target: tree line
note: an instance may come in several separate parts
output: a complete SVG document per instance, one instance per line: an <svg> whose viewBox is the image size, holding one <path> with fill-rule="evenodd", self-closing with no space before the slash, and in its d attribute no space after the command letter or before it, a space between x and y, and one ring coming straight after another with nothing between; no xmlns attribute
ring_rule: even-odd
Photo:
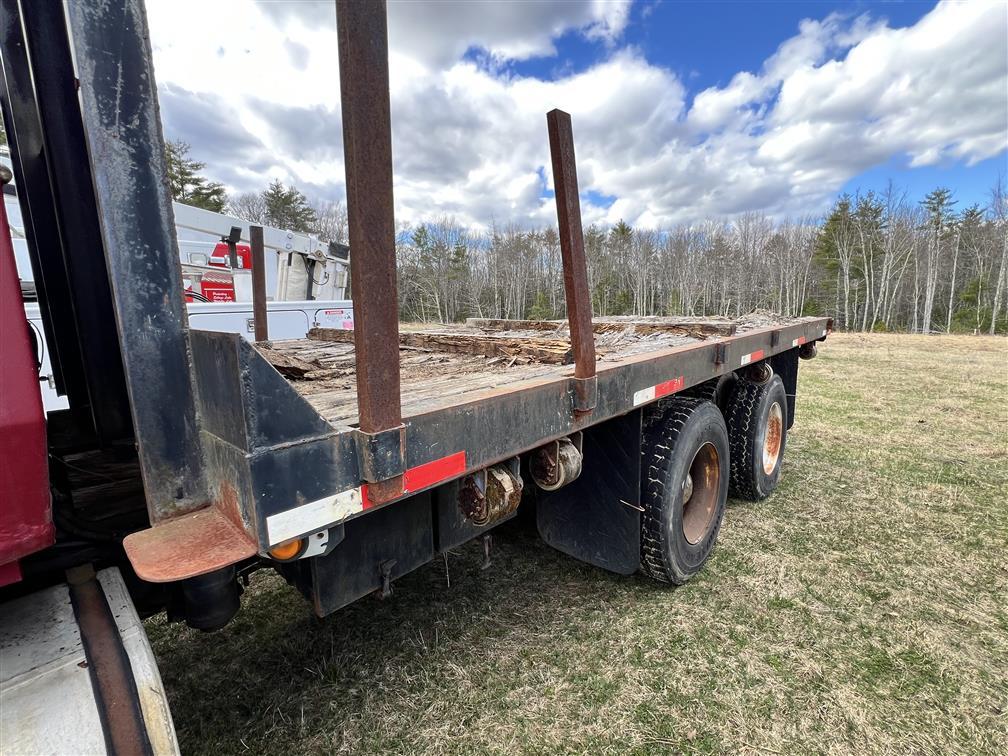
<svg viewBox="0 0 1008 756"><path fill-rule="evenodd" d="M1008 333L1008 196L999 178L985 204L960 208L951 189L941 187L916 200L892 183L885 190L841 195L825 216L775 218L756 212L657 229L591 225L583 231L594 315L672 315L736 317L760 309L787 316L818 315L832 317L837 329L861 331ZM405 320L456 322L470 316L509 319L552 319L565 317L563 278L558 232L552 227L537 229L514 224L492 225L486 232L470 230L449 216L396 229L400 315ZM188 145L173 143L188 174L183 182L168 177L177 200L232 214L249 221L312 233L331 241L347 242L346 210L342 203L308 201L299 190L275 180L262 192L227 196L223 188L199 177L203 165L188 158Z"/></svg>
<svg viewBox="0 0 1008 756"><path fill-rule="evenodd" d="M592 224L583 233L595 315L675 315L736 317L762 308L786 316L821 315L832 317L837 329L862 331L1005 333L1008 329L1008 199L999 180L985 206L975 205L958 210L952 191L940 187L916 201L892 184L884 191L841 195L825 217L773 218L758 212L659 229L633 228L622 222L608 228ZM558 234L554 228L532 229L509 225L476 234L449 217L399 230L398 255L401 316L405 319L453 322L468 316L512 319L565 317L563 279Z"/></svg>

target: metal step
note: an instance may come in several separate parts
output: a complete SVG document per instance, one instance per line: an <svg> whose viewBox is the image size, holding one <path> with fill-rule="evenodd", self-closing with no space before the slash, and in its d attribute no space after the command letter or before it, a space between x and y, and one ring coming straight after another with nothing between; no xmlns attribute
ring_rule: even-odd
<svg viewBox="0 0 1008 756"><path fill-rule="evenodd" d="M70 581L11 601L0 607L0 739L5 753L133 753L178 754L179 750L166 696L151 647L118 569L110 567L95 574L86 570L72 575Z"/></svg>

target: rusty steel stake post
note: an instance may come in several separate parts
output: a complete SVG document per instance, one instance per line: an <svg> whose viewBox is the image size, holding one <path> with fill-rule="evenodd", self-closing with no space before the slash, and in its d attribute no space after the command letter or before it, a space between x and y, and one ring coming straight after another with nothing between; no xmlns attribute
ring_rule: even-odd
<svg viewBox="0 0 1008 756"><path fill-rule="evenodd" d="M249 229L252 264L252 294L255 342L268 342L268 314L266 294L266 279L264 241L263 228L253 224Z"/></svg>
<svg viewBox="0 0 1008 756"><path fill-rule="evenodd" d="M359 429L356 437L361 477L370 483L367 494L372 504L379 504L401 495L405 458L405 434L401 413L397 286L392 171L387 21L385 0L336 0L351 272Z"/></svg>
<svg viewBox="0 0 1008 756"><path fill-rule="evenodd" d="M572 347L575 363L576 392L574 409L576 413L589 412L594 408L596 401L596 362L590 289L588 283L579 200L573 139L570 114L555 108L547 114L547 119L556 201L564 278L565 296Z"/></svg>
<svg viewBox="0 0 1008 756"><path fill-rule="evenodd" d="M389 83L385 3L377 1L340 0L336 3L351 272L354 312L357 390L360 431L374 434L401 425L397 289L394 226Z"/></svg>
<svg viewBox="0 0 1008 756"><path fill-rule="evenodd" d="M555 109L547 113L547 119L554 180L568 319L575 362L575 377L581 379L592 378L596 373L595 351L590 292L588 284L580 210L571 119L568 113Z"/></svg>

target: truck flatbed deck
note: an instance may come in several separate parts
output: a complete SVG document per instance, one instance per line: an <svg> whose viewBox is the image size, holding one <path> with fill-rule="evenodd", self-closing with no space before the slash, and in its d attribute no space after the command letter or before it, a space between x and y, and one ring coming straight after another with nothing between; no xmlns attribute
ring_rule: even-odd
<svg viewBox="0 0 1008 756"><path fill-rule="evenodd" d="M517 391L532 384L563 379L571 375L570 336L566 321L525 321L470 318L465 325L426 327L404 325L400 340L401 401L404 417L445 409L504 391ZM825 322L815 318L789 319L770 313L754 313L738 318L636 317L597 318L593 321L599 372L614 368L634 357L652 358L668 352L679 354L682 359L690 359L690 347L704 348L764 329L776 329ZM357 422L356 375L352 332L316 328L304 339L274 341L259 350L318 412L338 430L351 430Z"/></svg>
<svg viewBox="0 0 1008 756"><path fill-rule="evenodd" d="M369 512L476 475L479 482L492 466L517 465L520 457L564 439L603 435L615 439L624 431L635 440L598 454L617 454L620 465L631 464L640 441L641 408L665 398L717 380L762 365L780 376L786 393L785 426L793 424L799 348L825 338L831 326L826 318L790 319L758 314L736 320L663 318L601 318L591 321L592 342L598 354L596 374L580 379L569 362L576 343L562 322L469 320L465 326L396 329L385 338L399 341L396 364L380 366L398 379L368 396L373 408L389 402L402 414L399 426L377 433L363 432L358 421L361 393L355 381L357 332L332 329L314 329L308 339L253 346L235 334L190 331L203 444L208 450L208 472L217 505L172 525L135 533L124 542L137 571L150 581L174 580L186 564L165 559L184 540L195 548L207 541L219 542L240 521L240 538L226 537L233 550L221 558L241 559L268 552L292 539L330 531L337 524L366 519ZM615 501L632 501L640 496L636 480L625 479ZM315 594L316 607L321 615L343 603L320 601ZM609 427L621 417L628 428Z"/></svg>
<svg viewBox="0 0 1008 756"><path fill-rule="evenodd" d="M780 387L777 435L793 425L799 356L813 354L812 344L828 336L828 318L786 318L756 314L739 319L601 318L590 322L597 357L595 375L579 379L570 354L576 341L561 322L468 320L465 326L396 329L385 338L399 340L396 364L381 366L399 379L368 396L373 408L389 402L402 412L399 426L377 433L362 432L358 419L361 394L356 379L355 331L313 329L309 338L254 346L233 334L191 331L199 411L218 504L174 523L133 534L124 542L139 575L154 582L175 579L180 567L164 555L178 552L178 542L219 542L225 532L234 550L226 559L244 559L295 543L325 557L281 564L287 578L307 594L322 616L406 573L439 552L477 536L515 512L531 455L558 464L562 448L576 450L578 476L559 493L537 492L539 531L553 547L624 575L640 568L641 490L639 470L646 406L682 394L710 400L722 408L737 379L766 383L772 374ZM486 520L468 511L470 497L503 513ZM407 539L394 548L383 543L390 537ZM241 539L230 532L238 519ZM592 466L581 473L581 456ZM361 573L360 562L373 565Z"/></svg>

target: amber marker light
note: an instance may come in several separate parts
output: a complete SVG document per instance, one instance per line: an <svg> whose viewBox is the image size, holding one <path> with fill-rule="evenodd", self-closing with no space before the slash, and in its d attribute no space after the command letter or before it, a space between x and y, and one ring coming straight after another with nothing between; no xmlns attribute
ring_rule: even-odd
<svg viewBox="0 0 1008 756"><path fill-rule="evenodd" d="M306 540L302 538L278 545L269 550L269 556L278 561L288 561L297 557L304 549Z"/></svg>

